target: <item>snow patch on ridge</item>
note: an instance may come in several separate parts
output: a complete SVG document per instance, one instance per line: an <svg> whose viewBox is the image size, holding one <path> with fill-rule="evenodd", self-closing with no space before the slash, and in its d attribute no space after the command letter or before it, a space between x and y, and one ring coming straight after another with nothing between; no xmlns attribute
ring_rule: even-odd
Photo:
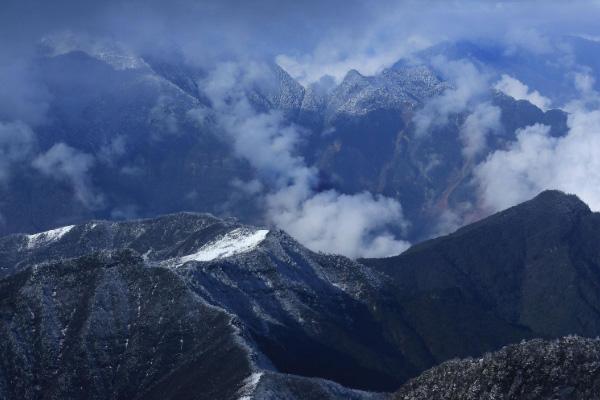
<svg viewBox="0 0 600 400"><path fill-rule="evenodd" d="M245 253L252 250L264 240L269 232L269 230L259 230L253 231L246 228L237 228L226 234L220 238L206 244L200 248L197 252L180 258L179 261L183 264L192 261L197 261L201 262L228 257L238 254Z"/></svg>
<svg viewBox="0 0 600 400"><path fill-rule="evenodd" d="M118 42L114 43L99 40L95 40L68 32L50 35L42 38L41 42L49 52L50 56L54 57L70 53L76 51L81 51L92 57L104 62L111 66L116 70L120 71L125 70L140 69L147 66L146 62L124 46L123 44Z"/></svg>
<svg viewBox="0 0 600 400"><path fill-rule="evenodd" d="M74 225L70 225L43 232L30 235L26 235L27 241L27 248L30 249L53 242L57 241L61 238L72 229L76 226Z"/></svg>
<svg viewBox="0 0 600 400"><path fill-rule="evenodd" d="M256 372L247 377L244 381L244 386L240 390L241 398L240 396L239 400L251 400L253 396L252 396L264 372Z"/></svg>

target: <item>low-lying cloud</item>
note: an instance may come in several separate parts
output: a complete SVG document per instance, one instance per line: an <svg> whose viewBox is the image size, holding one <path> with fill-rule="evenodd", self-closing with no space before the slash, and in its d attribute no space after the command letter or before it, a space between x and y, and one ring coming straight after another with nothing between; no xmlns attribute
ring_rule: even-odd
<svg viewBox="0 0 600 400"><path fill-rule="evenodd" d="M16 122L4 123L0 122L0 184L6 184L11 176L11 170L15 164L21 163L25 161L31 156L35 141L35 136L30 127L22 122Z"/></svg>
<svg viewBox="0 0 600 400"><path fill-rule="evenodd" d="M570 115L568 120L569 132L565 137L552 137L548 126L535 124L517 132L517 139L508 149L496 151L484 162L476 168L475 175L483 205L491 211L497 211L529 199L544 189L557 189L576 194L594 210L600 210L600 158L597 153L600 148L600 110L582 111Z"/></svg>
<svg viewBox="0 0 600 400"><path fill-rule="evenodd" d="M478 69L473 63L465 60L449 60L444 57L436 57L433 62L434 66L452 86L444 91L441 95L431 98L413 117L416 137L421 137L430 133L433 129L444 126L448 123L450 117L467 111L478 104L489 91L489 77Z"/></svg>
<svg viewBox="0 0 600 400"><path fill-rule="evenodd" d="M557 189L576 194L595 211L600 211L600 158L597 154L600 150L600 94L594 90L595 79L590 74L578 72L574 74L574 84L580 96L563 107L570 112L567 122L568 130L567 135L560 137L550 136L550 126L538 124L527 127L516 132L516 140L505 149L498 150L490 154L487 159L475 168L475 182L478 187L481 205L489 211L497 211L529 199L544 189Z"/></svg>
<svg viewBox="0 0 600 400"><path fill-rule="evenodd" d="M46 152L36 157L32 162L32 166L40 172L45 175L61 181L67 182L72 188L75 196L82 204L91 209L100 208L104 202L103 196L95 192L90 179L89 173L95 162L95 157L77 150L61 142L54 145Z"/></svg>
<svg viewBox="0 0 600 400"><path fill-rule="evenodd" d="M489 102L482 102L475 107L465 120L460 129L460 137L463 143L463 154L466 159L471 159L484 151L487 147L487 138L491 135L499 132L502 128L500 119L501 115L501 111L499 107L493 105Z"/></svg>
<svg viewBox="0 0 600 400"><path fill-rule="evenodd" d="M548 110L551 106L551 100L548 98L543 96L536 90L530 90L529 87L517 79L508 75L503 74L501 78L494 86L495 89L518 100L526 100L544 111Z"/></svg>
<svg viewBox="0 0 600 400"><path fill-rule="evenodd" d="M400 204L395 200L381 196L375 196L366 192L350 195L339 193L333 190L312 194L292 207L282 206L278 203L273 204L273 197L267 198L271 206L268 211L270 219L312 250L342 254L353 258L362 257L379 257L399 254L408 247L408 243L398 239L384 228L391 226L406 224Z"/></svg>

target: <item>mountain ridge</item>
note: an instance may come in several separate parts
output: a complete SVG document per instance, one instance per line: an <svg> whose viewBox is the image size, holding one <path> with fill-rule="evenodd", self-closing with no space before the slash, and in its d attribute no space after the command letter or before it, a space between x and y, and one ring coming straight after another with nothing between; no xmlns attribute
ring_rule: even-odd
<svg viewBox="0 0 600 400"><path fill-rule="evenodd" d="M362 259L355 261L340 256L312 253L283 232L254 227L200 213L179 213L157 218L123 222L99 221L32 235L12 235L0 238L0 290L5 292L4 312L0 313L0 330L12 347L11 354L20 354L28 345L10 335L8 327L26 324L31 306L14 308L19 301L16 293L38 285L28 277L37 276L45 282L31 299L48 315L63 315L39 320L39 340L54 344L61 335L61 325L70 319L65 310L88 291L104 306L80 309L88 320L102 308L111 321L119 315L137 315L137 295L152 296L154 288L138 292L133 282L125 285L112 272L121 265L134 276L161 274L176 281L184 299L193 299L222 314L236 327L235 332L223 336L247 349L249 368L238 370L236 391L247 386L251 375L262 376L252 388L254 394L300 396L302 389L317 396L369 398L380 396L351 389L392 392L409 379L449 358L477 356L525 339L559 337L573 333L591 336L600 333L600 315L593 311L600 302L593 290L600 285L600 259L594 238L600 238L600 217L574 196L548 190L531 200L448 235L416 246L398 256L387 259ZM9 379L16 364L7 363L0 372L0 381ZM169 295L143 300L155 304L168 304ZM116 330L109 335L122 337L120 318L111 323ZM186 312L188 300L177 301L178 315ZM70 287L63 301L55 285ZM66 270L68 278L53 278L54 270ZM107 303L113 292L118 299L131 298L127 302ZM564 304L554 302L558 293L565 293ZM153 318L160 318L164 306L157 306ZM84 364L99 376L95 364ZM575 254L568 264L562 254ZM84 336L77 336L76 344L81 347ZM168 334L178 336L178 330L168 330ZM89 273L102 279L86 279Z"/></svg>

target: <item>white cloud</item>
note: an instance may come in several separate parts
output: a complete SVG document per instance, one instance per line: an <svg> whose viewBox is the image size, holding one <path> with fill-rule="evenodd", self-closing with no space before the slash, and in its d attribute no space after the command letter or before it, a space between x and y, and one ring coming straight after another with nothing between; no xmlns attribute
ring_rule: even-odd
<svg viewBox="0 0 600 400"><path fill-rule="evenodd" d="M51 147L47 152L40 155L33 160L32 166L43 174L58 180L62 180L67 182L72 186L75 196L82 204L91 209L100 208L103 203L103 197L95 192L92 187L88 173L95 163L95 158L88 154L79 151L63 143L58 143Z"/></svg>
<svg viewBox="0 0 600 400"><path fill-rule="evenodd" d="M351 257L381 257L399 254L409 247L409 243L396 238L388 229L393 226L406 227L400 204L395 200L381 196L374 196L366 192L351 195L341 194L333 190L320 193L313 193L295 204L280 201L281 192L267 197L269 217L278 225L312 250L341 254Z"/></svg>
<svg viewBox="0 0 600 400"><path fill-rule="evenodd" d="M545 188L552 188L551 177L551 171L547 168L552 167L553 156L557 145L556 139L549 137L549 127L542 125L534 125L516 132L517 140L506 150L497 151L491 154L486 161L479 165L475 170L475 178L478 184L482 201L485 208L494 211L501 210L531 198Z"/></svg>
<svg viewBox="0 0 600 400"><path fill-rule="evenodd" d="M557 189L576 194L594 210L600 210L600 136L600 110L593 111L580 111L570 115L568 120L569 132L565 137L556 138L549 135L550 128L539 124L528 127L517 132L517 139L508 149L494 152L475 171L475 178L479 188L483 205L491 211L500 210L529 199L544 189Z"/></svg>
<svg viewBox="0 0 600 400"><path fill-rule="evenodd" d="M445 90L441 95L434 97L430 100L414 115L413 120L415 127L415 135L420 136L428 134L431 129L445 125L451 115L459 114L472 108L481 97L489 92L489 80L487 75L481 72L471 63L465 60L454 61L450 61L442 57L438 57L433 61L436 67L453 86Z"/></svg>
<svg viewBox="0 0 600 400"><path fill-rule="evenodd" d="M579 96L566 104L562 107L566 112L573 113L577 113L583 110L595 109L600 108L600 94L594 89L596 80L589 72L584 69L583 71L576 71L572 73L573 83L578 92Z"/></svg>
<svg viewBox="0 0 600 400"><path fill-rule="evenodd" d="M595 79L592 75L584 73L579 72L574 74L574 83L577 90L584 96L588 96L594 94L594 89Z"/></svg>
<svg viewBox="0 0 600 400"><path fill-rule="evenodd" d="M573 74L575 86L581 96L564 107L570 112L567 122L569 130L565 136L557 137L550 136L550 127L538 124L516 131L516 140L507 149L495 151L489 155L487 159L475 168L474 175L483 207L489 212L500 210L531 198L541 191L547 189L557 189L577 195L595 211L600 211L600 125L600 94L594 90L595 79L587 73L577 72Z"/></svg>
<svg viewBox="0 0 600 400"><path fill-rule="evenodd" d="M526 100L544 111L548 110L551 105L550 99L542 95L536 90L530 91L528 86L517 79L508 75L503 74L500 80L494 85L495 89L518 100Z"/></svg>
<svg viewBox="0 0 600 400"><path fill-rule="evenodd" d="M460 130L460 136L463 143L463 155L468 159L478 155L487 148L487 138L490 134L497 133L501 128L501 124L500 120L501 112L500 108L487 102L484 102L477 105L472 113L467 117Z"/></svg>

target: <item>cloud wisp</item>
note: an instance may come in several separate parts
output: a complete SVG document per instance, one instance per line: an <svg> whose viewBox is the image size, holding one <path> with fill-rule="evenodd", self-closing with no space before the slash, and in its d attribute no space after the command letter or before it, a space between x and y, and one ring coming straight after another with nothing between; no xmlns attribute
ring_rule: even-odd
<svg viewBox="0 0 600 400"><path fill-rule="evenodd" d="M44 175L69 183L73 190L76 198L84 205L90 209L96 209L102 207L104 200L102 195L95 192L90 181L89 172L95 162L95 157L77 150L63 143L57 143L46 152L37 156L32 162L32 166Z"/></svg>
<svg viewBox="0 0 600 400"><path fill-rule="evenodd" d="M432 98L420 109L416 113L413 118L415 137L421 138L431 134L435 129L447 126L451 118L464 117L459 127L459 134L463 147L462 151L465 159L469 160L483 153L487 146L488 137L500 131L502 127L500 121L501 109L490 102L490 83L491 75L479 69L471 62L463 59L450 61L443 57L436 57L432 62L437 69L452 86L444 91L441 95Z"/></svg>
<svg viewBox="0 0 600 400"><path fill-rule="evenodd" d="M35 135L29 126L21 122L4 123L0 122L0 184L6 184L11 176L11 169L16 164L24 162L31 156L35 142Z"/></svg>
<svg viewBox="0 0 600 400"><path fill-rule="evenodd" d="M517 79L508 75L503 74L501 78L494 86L495 89L518 100L524 100L528 101L542 110L547 111L551 106L551 100L548 98L542 95L536 90L530 90L529 87Z"/></svg>
<svg viewBox="0 0 600 400"><path fill-rule="evenodd" d="M600 211L600 159L597 154L600 147L600 110L572 114L569 118L569 133L564 137L557 138L549 135L550 127L537 124L521 130L517 133L517 140L507 149L494 152L475 170L475 179L478 185L483 205L491 211L498 211L528 199L545 189L557 189L577 194L595 211Z"/></svg>
<svg viewBox="0 0 600 400"><path fill-rule="evenodd" d="M489 92L489 77L478 69L474 64L466 60L449 60L444 57L440 56L433 59L434 66L452 86L444 91L441 95L432 98L413 116L413 122L415 126L415 136L421 137L430 133L434 129L446 125L450 117L467 111L475 107Z"/></svg>

